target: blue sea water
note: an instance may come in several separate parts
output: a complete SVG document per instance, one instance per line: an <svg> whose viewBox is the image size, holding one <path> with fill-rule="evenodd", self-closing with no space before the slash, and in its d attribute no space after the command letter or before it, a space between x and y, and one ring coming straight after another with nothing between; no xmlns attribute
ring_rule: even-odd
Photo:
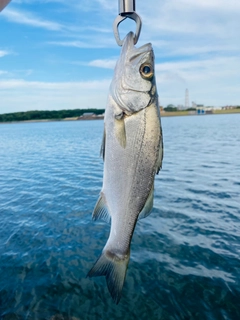
<svg viewBox="0 0 240 320"><path fill-rule="evenodd" d="M101 188L103 171L103 163L99 155L104 121L86 121L4 124L0 125L0 319L66 319L71 320L84 319L184 319L240 319L240 114L162 118L165 148L163 168L155 180L154 208L150 216L138 222L132 239L131 254L126 280L119 305L114 304L108 291L104 277L88 279L86 275L100 253L108 237L109 227L105 222L91 221L91 214Z"/></svg>

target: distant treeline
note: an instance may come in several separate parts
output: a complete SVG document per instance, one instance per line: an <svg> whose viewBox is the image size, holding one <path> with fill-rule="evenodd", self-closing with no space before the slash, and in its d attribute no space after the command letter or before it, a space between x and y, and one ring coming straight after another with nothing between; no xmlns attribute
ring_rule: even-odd
<svg viewBox="0 0 240 320"><path fill-rule="evenodd" d="M164 111L169 112L185 111L196 111L196 108L190 108L182 110L180 110L176 107L168 106L164 108Z"/></svg>
<svg viewBox="0 0 240 320"><path fill-rule="evenodd" d="M71 110L47 111L37 111L39 110L34 111L20 112L12 113L0 114L0 122L25 121L28 120L60 120L65 118L78 117L82 116L85 113L92 113L96 115L100 115L104 113L106 111L103 109L73 109Z"/></svg>

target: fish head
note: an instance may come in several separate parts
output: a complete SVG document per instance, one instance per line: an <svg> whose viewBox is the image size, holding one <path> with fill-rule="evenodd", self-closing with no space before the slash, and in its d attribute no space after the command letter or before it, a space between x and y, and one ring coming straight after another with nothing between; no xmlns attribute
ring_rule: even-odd
<svg viewBox="0 0 240 320"><path fill-rule="evenodd" d="M137 112L145 108L150 105L157 94L156 89L155 81L154 58L154 54L151 43L146 44L137 49L134 45L134 34L131 32L125 37L120 57L116 64L114 76L110 89L112 97L123 112L129 115L135 112Z"/></svg>

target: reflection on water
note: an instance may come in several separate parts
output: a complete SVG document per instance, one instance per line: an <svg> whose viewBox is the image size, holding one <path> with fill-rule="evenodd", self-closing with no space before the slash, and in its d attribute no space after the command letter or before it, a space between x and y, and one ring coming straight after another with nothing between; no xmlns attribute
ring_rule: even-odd
<svg viewBox="0 0 240 320"><path fill-rule="evenodd" d="M0 319L72 319L233 319L240 319L240 259L240 229L239 190L240 182L239 115L202 116L163 118L162 122L164 134L165 152L163 169L156 178L154 209L149 217L138 222L132 241L130 261L121 301L117 307L112 301L103 277L89 279L85 276L101 251L108 237L109 227L105 222L92 222L91 213L99 194L102 182L102 161L99 156L103 125L103 121L37 123L0 125L0 315Z"/></svg>

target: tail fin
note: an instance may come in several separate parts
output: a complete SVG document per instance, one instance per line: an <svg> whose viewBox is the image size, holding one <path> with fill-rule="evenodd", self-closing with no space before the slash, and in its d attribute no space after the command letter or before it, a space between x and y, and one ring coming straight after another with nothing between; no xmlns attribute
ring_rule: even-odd
<svg viewBox="0 0 240 320"><path fill-rule="evenodd" d="M129 260L129 254L122 259L115 255L111 253L107 254L108 253L103 251L101 256L98 259L90 271L88 272L87 277L106 276L107 285L110 293L115 303L118 304L121 297L121 293L125 278L128 264Z"/></svg>

